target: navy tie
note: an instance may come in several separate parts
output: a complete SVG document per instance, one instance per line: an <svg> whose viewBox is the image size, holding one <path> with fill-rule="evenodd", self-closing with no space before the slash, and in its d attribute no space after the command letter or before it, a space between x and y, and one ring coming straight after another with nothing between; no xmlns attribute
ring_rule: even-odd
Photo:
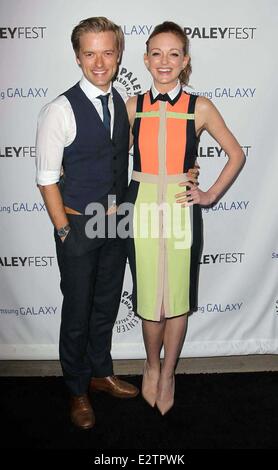
<svg viewBox="0 0 278 470"><path fill-rule="evenodd" d="M108 106L109 93L105 95L96 96L101 101L103 110L103 123L105 127L109 132L110 134L110 125L111 117L110 112Z"/></svg>

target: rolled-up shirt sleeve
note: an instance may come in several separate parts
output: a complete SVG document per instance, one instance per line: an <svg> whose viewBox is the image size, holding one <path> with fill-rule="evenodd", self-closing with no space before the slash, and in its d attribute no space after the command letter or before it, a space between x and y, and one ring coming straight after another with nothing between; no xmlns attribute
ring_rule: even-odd
<svg viewBox="0 0 278 470"><path fill-rule="evenodd" d="M43 186L57 183L60 179L63 156L64 151L64 147L68 145L67 138L67 125L64 107L57 103L53 102L43 107L38 118L36 141L36 183Z"/></svg>

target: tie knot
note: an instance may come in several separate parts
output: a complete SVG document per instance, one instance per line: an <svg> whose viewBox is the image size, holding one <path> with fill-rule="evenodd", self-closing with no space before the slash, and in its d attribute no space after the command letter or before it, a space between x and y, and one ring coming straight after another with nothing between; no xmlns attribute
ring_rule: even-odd
<svg viewBox="0 0 278 470"><path fill-rule="evenodd" d="M109 93L105 95L101 95L97 96L98 100L99 98L100 100L101 101L103 106L108 106L109 94Z"/></svg>

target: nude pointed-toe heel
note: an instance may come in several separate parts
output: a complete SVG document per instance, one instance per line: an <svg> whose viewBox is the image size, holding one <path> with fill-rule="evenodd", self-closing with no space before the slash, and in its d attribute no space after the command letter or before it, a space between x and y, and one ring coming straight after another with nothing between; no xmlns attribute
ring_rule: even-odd
<svg viewBox="0 0 278 470"><path fill-rule="evenodd" d="M148 376L147 365L147 361L145 361L144 366L143 372L142 391L142 395L146 402L152 407L154 407L156 403L158 389L159 375L155 378L151 378Z"/></svg>
<svg viewBox="0 0 278 470"><path fill-rule="evenodd" d="M173 407L174 403L175 385L175 378L173 378L173 382L171 394L171 397L166 400L157 398L156 403L156 405L158 409L163 416Z"/></svg>

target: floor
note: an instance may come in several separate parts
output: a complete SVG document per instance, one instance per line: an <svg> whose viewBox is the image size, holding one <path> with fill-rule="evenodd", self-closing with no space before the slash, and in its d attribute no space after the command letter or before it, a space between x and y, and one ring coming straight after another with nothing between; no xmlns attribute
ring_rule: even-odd
<svg viewBox="0 0 278 470"><path fill-rule="evenodd" d="M219 357L197 358L181 358L178 365L176 372L180 374L185 373L189 374L212 373L250 372L267 371L278 371L278 355L247 355L245 356L229 356ZM0 376L58 376L62 375L59 361L51 360L38 361L30 360L17 360L19 361L2 360L0 363ZM114 360L114 373L120 375L134 375L142 373L144 359L136 360Z"/></svg>

